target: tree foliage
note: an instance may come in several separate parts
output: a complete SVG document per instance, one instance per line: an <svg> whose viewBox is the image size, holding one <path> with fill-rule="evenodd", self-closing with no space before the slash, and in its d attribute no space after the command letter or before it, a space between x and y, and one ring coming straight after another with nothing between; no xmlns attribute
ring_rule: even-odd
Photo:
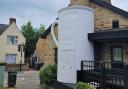
<svg viewBox="0 0 128 89"><path fill-rule="evenodd" d="M30 21L25 24L21 26L21 30L23 34L26 39L25 48L25 58L27 58L31 56L34 52L36 48L36 44L39 38L44 31L45 29L46 28L42 25L41 24L39 28L34 28L31 23Z"/></svg>

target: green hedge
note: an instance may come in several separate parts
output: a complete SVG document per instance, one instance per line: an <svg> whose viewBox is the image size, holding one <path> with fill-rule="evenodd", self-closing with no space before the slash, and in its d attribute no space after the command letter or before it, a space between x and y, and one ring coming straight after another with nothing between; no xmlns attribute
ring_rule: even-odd
<svg viewBox="0 0 128 89"><path fill-rule="evenodd" d="M75 88L76 89L95 89L95 88L91 86L86 83L80 82L79 81Z"/></svg>
<svg viewBox="0 0 128 89"><path fill-rule="evenodd" d="M6 63L1 63L0 61L0 66L6 65Z"/></svg>
<svg viewBox="0 0 128 89"><path fill-rule="evenodd" d="M40 70L39 76L40 78L40 83L42 84L43 83L47 85L50 85L53 79L57 77L57 69L56 65L49 65L45 67L42 67Z"/></svg>
<svg viewBox="0 0 128 89"><path fill-rule="evenodd" d="M16 88L6 88L0 87L0 89L18 89Z"/></svg>
<svg viewBox="0 0 128 89"><path fill-rule="evenodd" d="M8 89L6 88L0 87L0 89Z"/></svg>

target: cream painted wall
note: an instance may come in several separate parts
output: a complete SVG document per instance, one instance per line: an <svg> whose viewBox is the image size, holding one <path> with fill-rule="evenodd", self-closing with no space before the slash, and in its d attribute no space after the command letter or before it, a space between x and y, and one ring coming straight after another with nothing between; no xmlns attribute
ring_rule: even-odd
<svg viewBox="0 0 128 89"><path fill-rule="evenodd" d="M17 45L23 43L25 44L25 38L24 37L15 23L12 23L0 37L0 62L6 62L6 58L5 60L6 54L17 54L16 64L20 64L20 63L22 59L22 63L24 63L24 54L23 52L23 56L21 59L21 54L17 49L18 46ZM7 44L7 36L18 36L18 44L16 45L13 45Z"/></svg>

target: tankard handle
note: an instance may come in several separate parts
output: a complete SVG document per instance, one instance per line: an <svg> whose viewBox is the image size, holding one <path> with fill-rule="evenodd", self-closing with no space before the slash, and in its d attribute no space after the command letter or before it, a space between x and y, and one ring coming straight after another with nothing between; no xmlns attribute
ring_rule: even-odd
<svg viewBox="0 0 128 89"><path fill-rule="evenodd" d="M58 20L56 20L51 26L51 35L53 40L57 47L58 47L58 42L56 37L55 34L54 30L56 30L54 28L57 23L58 25Z"/></svg>

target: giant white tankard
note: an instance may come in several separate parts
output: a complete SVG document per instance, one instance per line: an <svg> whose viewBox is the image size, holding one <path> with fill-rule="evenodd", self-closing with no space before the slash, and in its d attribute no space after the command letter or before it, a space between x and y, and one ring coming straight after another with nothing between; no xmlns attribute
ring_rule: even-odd
<svg viewBox="0 0 128 89"><path fill-rule="evenodd" d="M70 7L65 8L61 9L58 13L58 16L59 20L52 24L51 31L52 37L58 48L58 62L57 79L58 81L66 83L76 83L77 81L77 70L80 70L81 62L83 60L88 60L92 61L94 58L94 54L92 42L88 41L88 33L90 33L94 32L94 12L91 8L82 6L72 6ZM58 41L56 38L54 32L54 25L57 24L58 24Z"/></svg>

